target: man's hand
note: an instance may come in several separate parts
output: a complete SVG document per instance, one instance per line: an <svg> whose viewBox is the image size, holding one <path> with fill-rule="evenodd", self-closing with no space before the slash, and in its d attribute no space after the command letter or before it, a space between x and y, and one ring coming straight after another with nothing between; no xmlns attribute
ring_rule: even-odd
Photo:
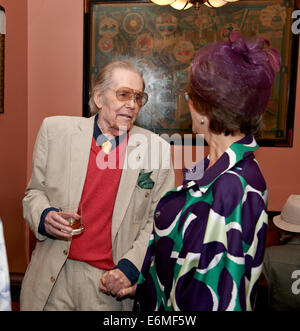
<svg viewBox="0 0 300 331"><path fill-rule="evenodd" d="M131 287L131 283L122 271L118 269L114 269L104 273L101 278L100 289L103 292L107 294L116 295L122 290Z"/></svg>
<svg viewBox="0 0 300 331"><path fill-rule="evenodd" d="M124 297L134 297L136 292L137 284L136 282L134 285L127 288L121 289L116 295L118 299L120 299Z"/></svg>
<svg viewBox="0 0 300 331"><path fill-rule="evenodd" d="M64 239L68 239L72 237L72 229L69 225L69 221L67 219L70 217L76 218L77 217L81 217L78 215L73 213L50 211L46 216L44 221L45 231L50 235L54 237Z"/></svg>

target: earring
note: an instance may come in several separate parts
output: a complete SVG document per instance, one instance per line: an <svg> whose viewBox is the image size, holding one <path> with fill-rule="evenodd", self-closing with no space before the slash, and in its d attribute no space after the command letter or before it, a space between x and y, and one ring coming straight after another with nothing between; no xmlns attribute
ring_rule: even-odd
<svg viewBox="0 0 300 331"><path fill-rule="evenodd" d="M202 118L200 123L201 123L202 126L204 124L204 120Z"/></svg>

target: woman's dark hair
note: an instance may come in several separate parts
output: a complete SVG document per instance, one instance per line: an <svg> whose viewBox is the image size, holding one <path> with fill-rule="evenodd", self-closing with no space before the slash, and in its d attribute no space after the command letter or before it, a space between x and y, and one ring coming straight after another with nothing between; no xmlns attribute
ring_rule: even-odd
<svg viewBox="0 0 300 331"><path fill-rule="evenodd" d="M206 45L197 52L191 64L189 75L189 94L197 110L204 113L208 116L211 122L211 131L218 133L224 132L227 136L239 130L246 134L250 133L257 137L262 129L262 116L268 104L272 89L272 85L275 77L275 72L280 71L281 59L279 52L275 49L270 47L270 43L261 37L255 36L245 39L237 32L232 32L228 41L221 41Z"/></svg>
<svg viewBox="0 0 300 331"><path fill-rule="evenodd" d="M219 107L215 107L209 104L200 98L195 92L189 84L187 90L189 96L192 101L195 108L198 112L208 117L210 124L209 129L213 132L217 134L233 135L239 131L245 134L252 134L255 138L259 138L261 134L263 126L262 116L261 114L249 116L250 115L239 114Z"/></svg>

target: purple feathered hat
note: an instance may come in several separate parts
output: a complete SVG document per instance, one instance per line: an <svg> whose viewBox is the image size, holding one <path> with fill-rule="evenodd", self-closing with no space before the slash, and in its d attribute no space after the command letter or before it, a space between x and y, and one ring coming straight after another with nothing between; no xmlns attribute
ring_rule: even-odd
<svg viewBox="0 0 300 331"><path fill-rule="evenodd" d="M246 40L237 32L232 32L230 38L229 42L222 41L210 44L203 47L198 51L193 60L190 71L190 83L192 88L200 98L215 107L226 109L239 114L248 115L258 115L264 112L270 97L275 72L279 71L281 63L281 59L278 51L270 47L269 42L260 37L252 37Z"/></svg>

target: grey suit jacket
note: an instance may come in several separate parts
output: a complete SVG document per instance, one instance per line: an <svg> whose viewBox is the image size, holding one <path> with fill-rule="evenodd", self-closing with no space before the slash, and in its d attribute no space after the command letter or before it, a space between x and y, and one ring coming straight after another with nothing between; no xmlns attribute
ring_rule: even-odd
<svg viewBox="0 0 300 331"><path fill-rule="evenodd" d="M79 204L86 176L93 132L94 117L89 118L62 116L46 118L42 124L34 148L32 175L23 200L23 211L24 217L37 239L37 243L33 253L22 284L21 295L21 310L43 310L56 279L68 256L70 241L49 238L38 233L38 228L42 211L51 206L69 206ZM129 260L140 270L153 226L153 218L154 210L159 200L166 192L174 187L174 171L171 165L170 146L163 139L147 130L134 126L130 132L123 169L113 212L111 236L114 262L117 264L120 259L125 258ZM143 189L137 185L139 175L142 170L146 172L152 171L151 178L154 182L153 189ZM130 303L124 303L124 309L130 309Z"/></svg>
<svg viewBox="0 0 300 331"><path fill-rule="evenodd" d="M269 309L273 311L300 311L300 238L296 236L284 245L268 247L265 252L263 268L263 272L268 282L268 301Z"/></svg>

